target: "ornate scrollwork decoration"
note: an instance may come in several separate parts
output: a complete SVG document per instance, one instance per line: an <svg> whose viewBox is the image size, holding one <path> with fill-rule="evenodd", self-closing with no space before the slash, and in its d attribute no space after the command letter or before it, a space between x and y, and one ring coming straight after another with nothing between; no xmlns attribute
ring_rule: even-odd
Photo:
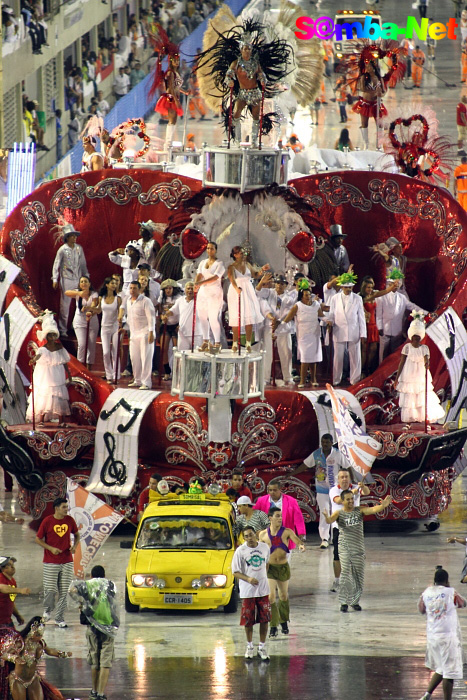
<svg viewBox="0 0 467 700"><path fill-rule="evenodd" d="M369 396L374 395L378 397L384 398L384 392L377 387L366 387L359 390L355 395L359 402L361 403L369 397Z"/></svg>
<svg viewBox="0 0 467 700"><path fill-rule="evenodd" d="M381 431L377 430L368 434L378 441L382 445L382 449L376 457L379 460L389 457L399 457L404 458L408 456L409 452L421 444L422 440L413 433L402 433L395 441L393 433L386 431Z"/></svg>
<svg viewBox="0 0 467 700"><path fill-rule="evenodd" d="M320 181L319 188L320 192L325 196L327 202L333 206L338 206L349 203L352 206L363 211L368 211L372 208L372 204L357 187L348 183L344 183L341 176L336 175L327 177Z"/></svg>
<svg viewBox="0 0 467 700"><path fill-rule="evenodd" d="M171 442L181 442L186 446L176 446L167 448L165 452L165 457L170 464L179 464L187 461L191 461L203 471L205 471L203 448L208 444L208 438L207 431L203 430L202 423L195 409L188 403L181 401L174 401L167 408L165 417L168 423L166 430L166 438Z"/></svg>
<svg viewBox="0 0 467 700"><path fill-rule="evenodd" d="M22 266L21 262L24 258L26 253L26 247L38 232L40 227L47 223L46 211L44 206L41 202L35 201L21 208L21 212L25 223L24 231L17 230L10 232L10 243L12 254L14 261L18 266Z"/></svg>
<svg viewBox="0 0 467 700"><path fill-rule="evenodd" d="M72 378L66 382L68 388L73 388L83 397L85 402L89 405L93 403L94 399L94 391L90 383L86 380L80 377L76 376L72 376Z"/></svg>
<svg viewBox="0 0 467 700"><path fill-rule="evenodd" d="M368 497L368 503L376 504L374 497L382 498L390 492L394 502L388 507L393 519L407 519L412 516L415 509L421 519L438 514L446 509L450 501L451 479L448 469L436 472L424 473L418 480L407 486L400 486L398 482L401 472L393 471L384 476L375 472L373 476L376 482L371 486L372 495ZM379 519L385 519L386 515L384 511L375 515Z"/></svg>
<svg viewBox="0 0 467 700"><path fill-rule="evenodd" d="M274 423L276 414L271 404L256 402L247 406L240 415L237 424L237 430L231 437L232 444L238 448L237 457L237 463L242 464L254 458L259 459L264 462L274 463L282 459L282 450L274 445L278 436ZM257 425L258 420L264 421Z"/></svg>
<svg viewBox="0 0 467 700"><path fill-rule="evenodd" d="M368 187L371 193L370 198L373 203L381 204L384 208L393 213L404 214L412 217L417 214L417 206L410 204L409 201L401 197L399 184L392 180L388 180L382 181L378 179L370 180Z"/></svg>
<svg viewBox="0 0 467 700"><path fill-rule="evenodd" d="M233 449L230 443L210 443L207 447L207 455L209 460L213 465L217 467L221 467L228 463L232 459L233 455Z"/></svg>
<svg viewBox="0 0 467 700"><path fill-rule="evenodd" d="M167 421L166 436L170 442L178 442L183 444L167 448L165 454L167 461L172 464L177 464L190 461L196 464L204 473L207 469L206 461L221 469L234 458L238 464L243 464L251 459L256 458L263 462L274 463L282 459L282 451L274 445L278 436L274 423L276 413L270 404L257 402L245 407L238 418L237 431L232 435L231 443L209 443L207 431L203 427L200 417L191 405L182 401L174 401L167 407L165 416Z"/></svg>
<svg viewBox="0 0 467 700"><path fill-rule="evenodd" d="M141 184L128 175L125 175L121 178L107 178L92 186L86 187L86 195L89 199L110 197L117 205L126 205L131 199L140 195L141 191Z"/></svg>
<svg viewBox="0 0 467 700"><path fill-rule="evenodd" d="M82 424L93 426L97 425L97 418L93 410L86 403L80 402L72 402L70 405L71 415L75 418Z"/></svg>
<svg viewBox="0 0 467 700"><path fill-rule="evenodd" d="M63 181L62 187L57 190L51 199L50 204L50 209L47 217L50 223L57 223L60 216L62 216L66 209L76 210L82 208L85 202L86 182L84 179L67 179Z"/></svg>
<svg viewBox="0 0 467 700"><path fill-rule="evenodd" d="M90 446L94 444L94 431L84 429L60 429L52 436L40 431L15 431L12 435L13 438L21 438L25 440L28 447L34 450L41 460L49 460L58 457L66 461L70 461L75 459L77 455Z"/></svg>
<svg viewBox="0 0 467 700"><path fill-rule="evenodd" d="M191 195L191 189L176 177L170 182L159 183L154 185L145 193L138 195L138 201L143 205L151 205L160 202L164 204L169 209L177 209L183 201L187 200Z"/></svg>
<svg viewBox="0 0 467 700"><path fill-rule="evenodd" d="M53 502L57 497L66 497L66 474L62 471L58 470L53 472L46 472L44 476L45 478L45 483L35 495L33 504L31 508L31 517L34 519L39 519L45 510L48 503Z"/></svg>

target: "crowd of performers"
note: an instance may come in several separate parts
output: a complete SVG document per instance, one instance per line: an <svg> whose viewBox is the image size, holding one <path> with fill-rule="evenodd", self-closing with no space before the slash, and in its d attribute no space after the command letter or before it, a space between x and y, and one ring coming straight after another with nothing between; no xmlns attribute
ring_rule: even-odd
<svg viewBox="0 0 467 700"><path fill-rule="evenodd" d="M92 567L91 578L83 581L73 581L73 556L80 538L76 521L68 514L67 499L57 498L54 502L54 513L42 521L35 542L44 549L44 613L34 616L20 632L15 628L13 617L21 627L26 623L14 598L31 595L31 589L17 585L15 577L15 557L0 555L0 700L64 700L61 692L45 679L38 667L43 654L64 659L71 657L73 653L50 648L44 639L45 625L55 613L55 625L64 630L68 594L80 606L80 623L85 625L88 660L92 674L91 700L106 700L105 690L114 658L114 640L120 625L115 584L107 578L102 565ZM242 470L234 470L231 487L227 490L234 512L234 534L239 540L231 565L234 577L238 580L242 602L240 623L245 629L247 645L244 656L247 662L257 656L263 661L269 661L266 640L289 635L290 609L289 587L293 572L290 565L293 550L305 551L306 529L297 499L282 491L279 478L269 482L266 494L253 503L251 491L243 481ZM365 542L363 525L365 516L384 512L392 502L390 494L377 505L370 507L360 505L361 496L369 495L369 488L363 481L352 483L352 471L345 467L342 454L332 445L332 435L322 435L321 445L295 473L314 467L317 487L331 481L335 482L321 503L320 535L324 536L320 549L326 549L332 541L335 580L331 589L337 596L341 613L360 613L365 577ZM426 665L434 671L427 690L420 700L429 700L442 682L445 700L451 700L454 680L463 678L462 645L456 609L466 607L467 602L451 587L447 571L437 566L433 584L424 590L418 601L419 612L427 615L427 642ZM167 482L155 473L139 504L140 512L150 503L164 497L168 490ZM203 480L194 478L187 492L198 495L207 489ZM253 643L253 628L259 622L259 643L256 655ZM464 540L448 536L447 541L465 544ZM57 532L57 527L66 527L65 537ZM185 492L178 484L174 493Z"/></svg>
<svg viewBox="0 0 467 700"><path fill-rule="evenodd" d="M88 273L85 252L77 242L79 234L70 223L58 227L62 243L57 252L52 270L52 285L60 290L60 311L57 325L50 311L44 314L39 339L44 342L34 359L33 390L27 416L43 423L53 417L63 421L69 413L66 386L68 354L57 338L67 339L69 332L70 300L75 299L72 327L76 338L76 357L91 370L95 361L97 338L101 339L105 379L114 386L122 376L133 378L128 386L150 389L154 377L161 373L160 380L170 381L173 350L211 353L264 351L264 375L266 384L304 388L308 385L315 387L329 380L336 387L347 380L352 385L375 370L380 363L403 343L409 311L413 317L397 377L403 422L424 421L425 403L428 407L427 421L442 421L443 413L431 383L428 346L422 344L426 311L410 301L404 283L406 265L428 261L421 258L407 258L399 241L393 237L374 247L375 264L386 268L386 286L377 291L372 275L362 277L359 293L355 291L357 279L344 244L345 235L340 225L332 225L329 238L335 262L334 269L322 289L318 290L313 280L298 271L292 280L289 271L271 270L268 263L260 267L253 262L251 251L234 245L228 261L218 260L216 242L210 242L192 277L176 281L155 270L159 245L153 236L159 225L149 220L139 224L139 236L124 247L107 253L116 271L94 287ZM123 333L129 338L128 363L122 363ZM424 402L426 381L429 401Z"/></svg>

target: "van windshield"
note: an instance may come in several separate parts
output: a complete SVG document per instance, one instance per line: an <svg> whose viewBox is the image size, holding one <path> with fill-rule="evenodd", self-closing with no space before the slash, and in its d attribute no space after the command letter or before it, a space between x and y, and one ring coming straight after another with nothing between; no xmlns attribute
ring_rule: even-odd
<svg viewBox="0 0 467 700"><path fill-rule="evenodd" d="M136 544L136 549L159 549L163 548L172 549L185 548L202 549L215 549L226 550L232 548L232 541L227 521L223 518L200 516L192 516L180 518L180 516L157 516L146 518L143 523Z"/></svg>

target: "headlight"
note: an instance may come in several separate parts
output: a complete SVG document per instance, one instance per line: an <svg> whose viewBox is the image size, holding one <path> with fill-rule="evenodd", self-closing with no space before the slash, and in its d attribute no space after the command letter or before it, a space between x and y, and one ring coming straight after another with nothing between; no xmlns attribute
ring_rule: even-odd
<svg viewBox="0 0 467 700"><path fill-rule="evenodd" d="M223 587L227 581L227 577L224 575L202 575L201 578L201 586L208 588L219 587Z"/></svg>
<svg viewBox="0 0 467 700"><path fill-rule="evenodd" d="M158 588L164 588L166 585L166 583L164 579L157 579L155 582L155 587Z"/></svg>
<svg viewBox="0 0 467 700"><path fill-rule="evenodd" d="M132 576L132 582L133 586L138 587L165 587L165 580L162 586L158 585L159 581L163 579L158 579L157 575L151 574L152 575L146 574L137 574Z"/></svg>
<svg viewBox="0 0 467 700"><path fill-rule="evenodd" d="M217 587L221 587L225 585L227 580L227 577L224 575L217 575L213 577L214 582Z"/></svg>

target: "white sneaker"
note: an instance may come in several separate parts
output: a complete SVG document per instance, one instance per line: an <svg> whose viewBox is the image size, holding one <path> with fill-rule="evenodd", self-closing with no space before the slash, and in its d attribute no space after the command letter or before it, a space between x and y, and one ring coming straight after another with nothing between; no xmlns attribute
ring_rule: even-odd
<svg viewBox="0 0 467 700"><path fill-rule="evenodd" d="M42 617L42 621L45 623L49 621L50 619L50 613L44 611Z"/></svg>
<svg viewBox="0 0 467 700"><path fill-rule="evenodd" d="M128 387L132 387L139 388L141 386L139 382L135 381L134 381L130 383L129 382Z"/></svg>
<svg viewBox="0 0 467 700"><path fill-rule="evenodd" d="M125 369L122 373L122 376L127 377L128 377L132 376L131 372Z"/></svg>
<svg viewBox="0 0 467 700"><path fill-rule="evenodd" d="M320 549L325 549L329 547L329 542L327 540L323 540L320 545Z"/></svg>
<svg viewBox="0 0 467 700"><path fill-rule="evenodd" d="M258 646L258 649L257 654L260 658L262 660L267 661L269 660L269 656L267 653L266 648L263 644L263 646Z"/></svg>
<svg viewBox="0 0 467 700"><path fill-rule="evenodd" d="M420 699L421 700L430 700L432 698L432 694L427 691Z"/></svg>
<svg viewBox="0 0 467 700"><path fill-rule="evenodd" d="M142 386L141 384L140 388L139 386L140 390L149 390L149 387L143 384Z"/></svg>
<svg viewBox="0 0 467 700"><path fill-rule="evenodd" d="M247 644L247 645L244 657L247 659L251 659L254 658L254 648L253 644Z"/></svg>
<svg viewBox="0 0 467 700"><path fill-rule="evenodd" d="M330 590L332 592L338 592L339 590L339 586L340 584L338 579L335 579L332 586Z"/></svg>
<svg viewBox="0 0 467 700"><path fill-rule="evenodd" d="M62 629L67 628L68 626L65 621L55 621L55 626L56 626Z"/></svg>

